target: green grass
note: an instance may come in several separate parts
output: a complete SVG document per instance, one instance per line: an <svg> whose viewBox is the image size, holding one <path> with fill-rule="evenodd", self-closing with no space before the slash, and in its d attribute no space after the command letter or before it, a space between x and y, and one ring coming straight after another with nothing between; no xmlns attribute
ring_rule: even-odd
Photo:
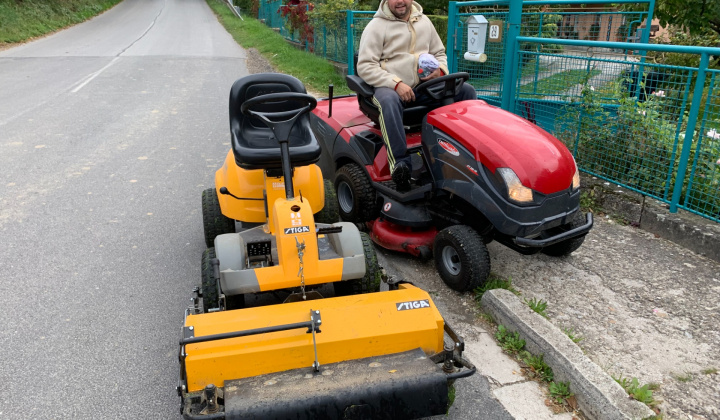
<svg viewBox="0 0 720 420"><path fill-rule="evenodd" d="M554 378L554 374L552 370L548 364L544 360L544 355L533 355L527 351L523 351L519 353L520 359L529 366L534 375L543 381L548 382L552 382Z"/></svg>
<svg viewBox="0 0 720 420"><path fill-rule="evenodd" d="M42 36L74 24L79 23L105 11L120 2L122 0L56 0L52 1L42 0L0 0L0 45L23 42L35 37Z"/></svg>
<svg viewBox="0 0 720 420"><path fill-rule="evenodd" d="M659 385L653 383L641 385L637 378L623 378L621 374L618 378L613 377L618 384L622 386L629 395L636 400L648 405L651 409L658 405L659 401L655 400L653 396L653 390L658 390Z"/></svg>
<svg viewBox="0 0 720 420"><path fill-rule="evenodd" d="M549 390L551 398L558 404L564 404L565 400L570 397L574 395L570 390L568 382L551 382L549 386Z"/></svg>
<svg viewBox="0 0 720 420"><path fill-rule="evenodd" d="M511 332L506 329L503 325L499 325L498 330L495 336L499 343L502 348L507 352L511 354L516 354L524 348L525 344L525 340L520 337L518 332Z"/></svg>
<svg viewBox="0 0 720 420"><path fill-rule="evenodd" d="M601 73L601 70L596 69L589 72L586 70L567 70L537 81L537 84L532 83L521 86L520 92L541 95L558 95L574 86L584 82L589 79Z"/></svg>
<svg viewBox="0 0 720 420"><path fill-rule="evenodd" d="M491 273L485 283L480 286L474 290L476 300L479 302L485 292L495 289L505 289L510 291L516 295L521 293L512 286L512 282L510 278L504 279L497 275L493 273Z"/></svg>
<svg viewBox="0 0 720 420"><path fill-rule="evenodd" d="M332 65L322 58L307 52L299 50L287 43L282 36L257 20L246 16L241 21L221 0L205 0L217 15L220 22L239 44L244 48L255 48L280 72L294 76L304 83L309 90L321 93L327 92L328 84L333 84L335 88L334 93L338 95L352 93L347 87L343 76L337 73Z"/></svg>
<svg viewBox="0 0 720 420"><path fill-rule="evenodd" d="M535 312L540 315L547 319L548 317L546 312L547 306L547 302L543 300L538 300L535 298L529 299L524 299L526 304Z"/></svg>

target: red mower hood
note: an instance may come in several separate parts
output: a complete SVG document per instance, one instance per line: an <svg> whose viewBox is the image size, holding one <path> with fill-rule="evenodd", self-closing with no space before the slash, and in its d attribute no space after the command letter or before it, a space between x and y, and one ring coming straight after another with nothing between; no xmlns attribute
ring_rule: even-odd
<svg viewBox="0 0 720 420"><path fill-rule="evenodd" d="M574 159L568 149L556 138L537 126L520 117L488 104L482 100L460 102L431 111L426 118L429 123L458 141L474 154L476 159L493 173L500 167L509 167L516 173L523 185L544 194L552 194L570 187L576 169Z"/></svg>

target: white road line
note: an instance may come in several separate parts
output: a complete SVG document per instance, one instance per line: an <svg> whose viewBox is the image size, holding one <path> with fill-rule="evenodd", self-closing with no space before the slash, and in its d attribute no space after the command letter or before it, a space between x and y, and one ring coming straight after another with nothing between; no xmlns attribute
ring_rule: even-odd
<svg viewBox="0 0 720 420"><path fill-rule="evenodd" d="M115 57L112 61L102 68L88 76L84 82L83 82L71 91L71 93L76 93L89 83L98 76L104 71L113 65L119 58L120 57Z"/></svg>

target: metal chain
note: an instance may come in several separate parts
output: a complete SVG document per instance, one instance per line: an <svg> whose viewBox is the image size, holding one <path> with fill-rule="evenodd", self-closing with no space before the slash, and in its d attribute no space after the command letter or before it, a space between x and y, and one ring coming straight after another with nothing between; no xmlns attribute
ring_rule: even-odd
<svg viewBox="0 0 720 420"><path fill-rule="evenodd" d="M303 300L306 300L304 273L303 259L305 247L305 240L301 244L295 236L297 251L298 249L299 264L299 268L298 275L301 280L301 289Z"/></svg>

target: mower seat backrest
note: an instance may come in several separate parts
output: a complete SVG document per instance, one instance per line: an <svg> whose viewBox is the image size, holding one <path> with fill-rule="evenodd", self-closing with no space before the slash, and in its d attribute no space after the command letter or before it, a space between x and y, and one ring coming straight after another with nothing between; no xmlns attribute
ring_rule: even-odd
<svg viewBox="0 0 720 420"><path fill-rule="evenodd" d="M345 77L349 88L353 91L357 93L357 98L360 109L367 117L377 124L379 124L379 110L376 105L372 102L374 91L374 87L366 83L358 75L349 75ZM403 110L403 125L410 128L412 130L420 127L425 115L436 107L427 106L427 105L414 106L411 104Z"/></svg>
<svg viewBox="0 0 720 420"><path fill-rule="evenodd" d="M288 75L277 73L262 73L244 77L236 81L231 88L229 103L230 127L233 153L238 166L245 169L282 169L280 146L271 129L259 118L246 116L240 110L243 102L247 99L266 94L287 92L306 93L305 86L297 79ZM321 153L321 148L310 128L309 113L305 113L295 123L290 134L289 147L291 166L305 166L317 162ZM258 105L254 110L272 112L296 109L294 101Z"/></svg>

